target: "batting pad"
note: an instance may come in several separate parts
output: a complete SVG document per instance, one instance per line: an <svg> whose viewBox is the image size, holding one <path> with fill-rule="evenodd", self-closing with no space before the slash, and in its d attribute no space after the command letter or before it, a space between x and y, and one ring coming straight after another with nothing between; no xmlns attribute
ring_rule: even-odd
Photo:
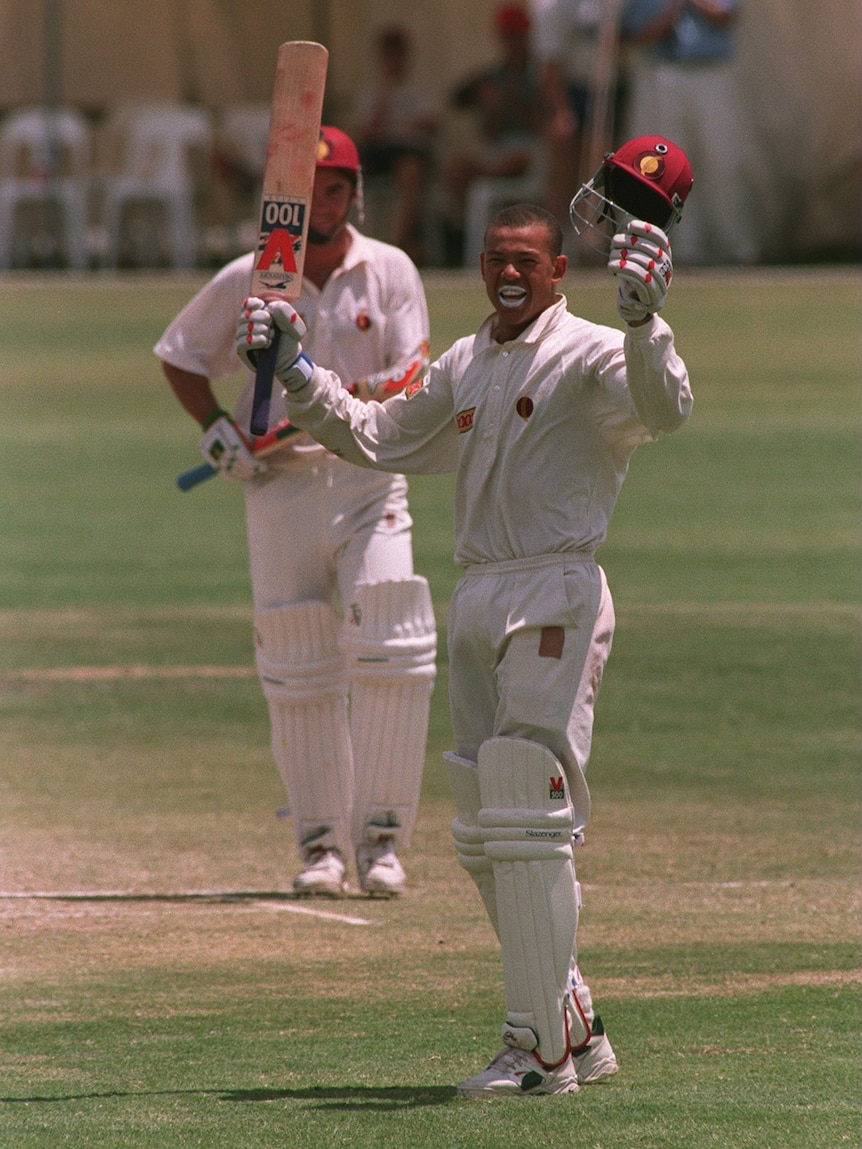
<svg viewBox="0 0 862 1149"><path fill-rule="evenodd" d="M350 679L351 725L355 779L355 804L352 831L354 844L393 836L398 847L409 846L416 818L425 756L431 694L436 672L436 627L428 582L419 576L407 579L357 584L341 637Z"/></svg>
<svg viewBox="0 0 862 1149"><path fill-rule="evenodd" d="M507 1009L502 1038L506 1044L533 1051L545 1065L561 1064L571 1051L567 1005L569 972L575 950L578 915L575 869L572 855L573 810L560 761L542 744L520 739L492 738L481 744L478 757L478 774L482 806L477 819L484 835L484 850L493 867Z"/></svg>
<svg viewBox="0 0 862 1149"><path fill-rule="evenodd" d="M484 833L478 823L478 819L481 802L477 763L459 756L452 752L445 752L443 756L451 790L456 805L456 815L451 827L459 864L470 874L479 892L495 932L499 937L493 865L484 848Z"/></svg>
<svg viewBox="0 0 862 1149"><path fill-rule="evenodd" d="M338 641L338 619L333 607L325 602L311 602L256 611L255 618L257 668L269 709L273 757L288 794L298 846L302 851L314 845L337 849L348 858L351 845L350 828L352 811L353 769L347 695L347 678Z"/></svg>

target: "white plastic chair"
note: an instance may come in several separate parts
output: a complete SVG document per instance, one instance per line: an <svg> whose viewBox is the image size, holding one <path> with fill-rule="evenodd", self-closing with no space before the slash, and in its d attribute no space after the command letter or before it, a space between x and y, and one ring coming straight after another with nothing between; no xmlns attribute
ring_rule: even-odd
<svg viewBox="0 0 862 1149"><path fill-rule="evenodd" d="M544 146L537 144L532 164L523 175L515 177L479 177L471 183L466 201L463 263L465 267L476 268L483 247L485 230L496 213L503 208L517 203L542 201L545 186L546 166Z"/></svg>
<svg viewBox="0 0 862 1149"><path fill-rule="evenodd" d="M69 265L76 269L86 268L88 261L88 199L90 168L90 129L84 117L73 109L32 107L11 112L0 127L0 267L11 267L16 235L20 238L23 228L18 228L20 207L54 204L59 210L61 237Z"/></svg>
<svg viewBox="0 0 862 1149"><path fill-rule="evenodd" d="M160 211L164 224L164 232L172 264L177 268L193 268L197 260L200 239L195 201L200 180L196 173L208 168L212 146L212 127L209 114L203 110L170 105L120 108L106 128L106 138L115 140L120 154L119 171L105 179L101 219L104 235L100 264L104 268L116 268L120 260L126 211L131 206L142 206Z"/></svg>
<svg viewBox="0 0 862 1149"><path fill-rule="evenodd" d="M265 164L270 120L270 105L253 103L235 105L224 109L220 116L218 129L221 142L227 154L241 164L245 170L262 178Z"/></svg>
<svg viewBox="0 0 862 1149"><path fill-rule="evenodd" d="M247 103L226 107L218 117L216 133L217 172L221 179L214 189L216 194L221 193L226 230L225 235L229 251L238 254L257 242L259 201L267 151L270 116L270 104Z"/></svg>

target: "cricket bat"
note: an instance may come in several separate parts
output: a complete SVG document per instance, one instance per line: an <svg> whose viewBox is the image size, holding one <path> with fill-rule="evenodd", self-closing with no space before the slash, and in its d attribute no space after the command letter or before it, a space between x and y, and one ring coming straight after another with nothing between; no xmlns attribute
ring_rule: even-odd
<svg viewBox="0 0 862 1149"><path fill-rule="evenodd" d="M253 454L257 457L265 457L280 448L285 440L298 433L299 429L291 424L288 419L284 419L262 435L253 437L251 446ZM207 463L203 463L179 475L176 480L176 484L181 491L189 491L201 483L213 477L218 473L218 469Z"/></svg>
<svg viewBox="0 0 862 1149"><path fill-rule="evenodd" d="M421 382L428 365L428 344L424 344L416 354L392 367L371 375L347 387L348 392L366 402L374 399L381 401L401 391L409 391ZM285 441L300 430L287 419L283 419L264 434L252 437L251 450L256 457L265 457L280 448ZM218 470L207 462L178 475L176 483L180 490L188 491L217 474Z"/></svg>
<svg viewBox="0 0 862 1149"><path fill-rule="evenodd" d="M288 301L294 301L301 293L304 263L329 51L322 45L308 40L282 43L278 51L261 196L259 234L249 295L275 291ZM250 427L252 435L263 435L267 432L278 340L277 330L271 344L258 358Z"/></svg>

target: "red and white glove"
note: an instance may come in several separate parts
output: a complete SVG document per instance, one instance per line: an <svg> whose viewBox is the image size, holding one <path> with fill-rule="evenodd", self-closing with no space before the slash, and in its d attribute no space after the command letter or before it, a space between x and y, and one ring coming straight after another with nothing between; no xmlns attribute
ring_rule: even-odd
<svg viewBox="0 0 862 1149"><path fill-rule="evenodd" d="M618 282L617 309L621 317L628 323L641 322L664 306L673 271L670 247L666 234L654 224L633 220L626 225L625 230L613 236L607 268Z"/></svg>
<svg viewBox="0 0 862 1149"><path fill-rule="evenodd" d="M235 423L226 412L218 411L205 427L203 435L198 444L200 452L208 464L231 480L246 481L267 470L267 464L253 455L248 441Z"/></svg>
<svg viewBox="0 0 862 1149"><path fill-rule="evenodd" d="M296 390L310 378L313 364L302 352L301 340L307 332L305 323L290 303L279 300L266 302L258 297L248 297L244 303L241 318L236 334L236 353L252 371L256 371L258 356L270 344L277 329L279 333L278 349L275 366L275 374L288 390Z"/></svg>

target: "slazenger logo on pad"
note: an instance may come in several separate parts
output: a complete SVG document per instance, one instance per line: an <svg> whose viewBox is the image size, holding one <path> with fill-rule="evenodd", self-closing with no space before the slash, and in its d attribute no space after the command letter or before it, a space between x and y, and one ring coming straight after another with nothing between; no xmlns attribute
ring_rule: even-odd
<svg viewBox="0 0 862 1149"><path fill-rule="evenodd" d="M456 413L456 423L458 432L463 433L471 430L473 426L475 407Z"/></svg>
<svg viewBox="0 0 862 1149"><path fill-rule="evenodd" d="M552 776L549 779L549 798L552 800L561 800L565 799L565 792L563 776L556 778Z"/></svg>

